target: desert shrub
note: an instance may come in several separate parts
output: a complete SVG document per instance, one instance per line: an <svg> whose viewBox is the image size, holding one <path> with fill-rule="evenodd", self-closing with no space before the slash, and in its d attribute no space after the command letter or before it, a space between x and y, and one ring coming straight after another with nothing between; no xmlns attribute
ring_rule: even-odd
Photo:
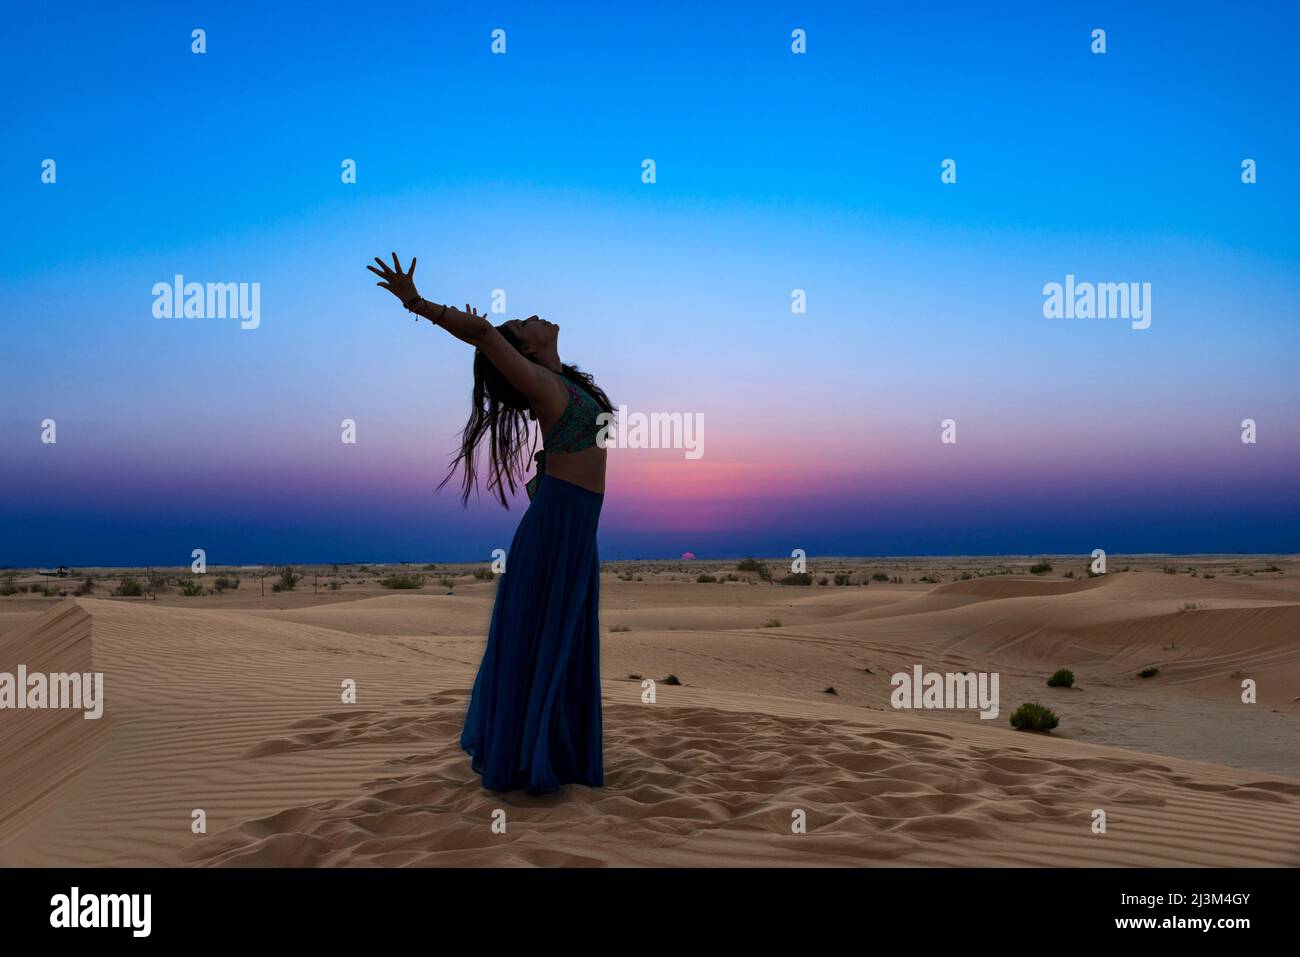
<svg viewBox="0 0 1300 957"><path fill-rule="evenodd" d="M381 587L392 589L404 589L408 590L421 588L424 583L424 579L423 575L391 575L380 580Z"/></svg>
<svg viewBox="0 0 1300 957"><path fill-rule="evenodd" d="M769 567L764 563L760 562L753 558L746 558L739 562L737 566L737 571L751 571L757 573L760 579L767 581L772 581L772 573Z"/></svg>
<svg viewBox="0 0 1300 957"><path fill-rule="evenodd" d="M877 572L872 574L871 578L873 581L889 583L890 581L890 576L882 572Z"/></svg>
<svg viewBox="0 0 1300 957"><path fill-rule="evenodd" d="M482 567L476 567L473 571L473 575L475 579L486 581L493 581L496 577L494 572L490 568Z"/></svg>
<svg viewBox="0 0 1300 957"><path fill-rule="evenodd" d="M1010 722L1014 729L1025 731L1048 732L1055 728L1059 725L1059 717L1047 707L1037 703L1024 703L1010 716Z"/></svg>
<svg viewBox="0 0 1300 957"><path fill-rule="evenodd" d="M938 576L930 575L925 575L920 578L919 581L924 583L937 584L942 580Z"/></svg>
<svg viewBox="0 0 1300 957"><path fill-rule="evenodd" d="M851 575L847 573L836 573L834 576L834 582L836 586L847 586L851 584Z"/></svg>
<svg viewBox="0 0 1300 957"><path fill-rule="evenodd" d="M202 595L204 590L201 577L195 576L188 579L181 580L180 587L180 591L183 596L190 597Z"/></svg>
<svg viewBox="0 0 1300 957"><path fill-rule="evenodd" d="M10 581L0 584L0 596L6 596L16 594L19 590L17 585Z"/></svg>
<svg viewBox="0 0 1300 957"><path fill-rule="evenodd" d="M223 592L227 590L238 590L241 581L237 578L222 576L215 579L214 584L214 589L218 592Z"/></svg>
<svg viewBox="0 0 1300 957"><path fill-rule="evenodd" d="M139 597L143 596L144 592L142 585L130 576L123 577L114 591L114 594L120 597Z"/></svg>
<svg viewBox="0 0 1300 957"><path fill-rule="evenodd" d="M1138 673L1138 677L1143 678L1149 678L1153 677L1159 673L1159 668L1153 666L1144 669Z"/></svg>
<svg viewBox="0 0 1300 957"><path fill-rule="evenodd" d="M698 583L715 583L719 580L715 576L704 573L700 573L695 580Z"/></svg>
<svg viewBox="0 0 1300 957"><path fill-rule="evenodd" d="M340 590L342 586L340 582L336 580L332 580L327 583L327 589L335 591Z"/></svg>
<svg viewBox="0 0 1300 957"><path fill-rule="evenodd" d="M624 625L615 625L610 628L610 632L631 632L631 627Z"/></svg>
<svg viewBox="0 0 1300 957"><path fill-rule="evenodd" d="M95 583L92 577L87 576L78 587L76 594L81 595L91 594L95 588Z"/></svg>
<svg viewBox="0 0 1300 957"><path fill-rule="evenodd" d="M670 674L664 678L661 683L667 685L680 686L682 683L678 677L674 674Z"/></svg>
<svg viewBox="0 0 1300 957"><path fill-rule="evenodd" d="M1072 687L1074 682L1074 676L1071 670L1062 668L1053 673L1047 680L1047 686L1052 687Z"/></svg>
<svg viewBox="0 0 1300 957"><path fill-rule="evenodd" d="M297 574L292 566L287 566L282 569L277 583L273 587L273 591L289 590L293 590L302 576Z"/></svg>
<svg viewBox="0 0 1300 957"><path fill-rule="evenodd" d="M781 579L781 584L799 586L811 586L812 582L812 577L807 573L793 573L786 576Z"/></svg>
<svg viewBox="0 0 1300 957"><path fill-rule="evenodd" d="M1041 575L1051 571L1053 566L1049 562L1044 559L1031 566L1029 570L1031 574Z"/></svg>
<svg viewBox="0 0 1300 957"><path fill-rule="evenodd" d="M775 628L783 626L779 618L772 617L762 626L768 628Z"/></svg>

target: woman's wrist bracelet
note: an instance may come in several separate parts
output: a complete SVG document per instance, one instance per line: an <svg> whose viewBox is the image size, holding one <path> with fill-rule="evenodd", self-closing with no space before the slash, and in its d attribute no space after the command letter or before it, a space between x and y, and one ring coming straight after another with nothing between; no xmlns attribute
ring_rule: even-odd
<svg viewBox="0 0 1300 957"><path fill-rule="evenodd" d="M402 305L409 311L414 311L415 306L422 301L422 297L417 293L409 299L402 302Z"/></svg>
<svg viewBox="0 0 1300 957"><path fill-rule="evenodd" d="M436 325L443 319L448 308L447 304L442 304L439 312L436 317L429 316L417 311L421 305L427 301L418 295L410 300L403 302L404 307L418 316L423 315Z"/></svg>

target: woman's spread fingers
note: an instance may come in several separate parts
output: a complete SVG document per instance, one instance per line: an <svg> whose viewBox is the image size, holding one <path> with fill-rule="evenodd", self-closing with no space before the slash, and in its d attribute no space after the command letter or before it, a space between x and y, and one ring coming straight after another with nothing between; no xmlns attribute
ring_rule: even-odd
<svg viewBox="0 0 1300 957"><path fill-rule="evenodd" d="M409 270L407 274L409 276L413 276L415 270L416 264L416 257L413 257L411 265Z"/></svg>
<svg viewBox="0 0 1300 957"><path fill-rule="evenodd" d="M401 270L400 263L398 259L397 255L394 251L392 254L394 270L398 275L401 275Z"/></svg>
<svg viewBox="0 0 1300 957"><path fill-rule="evenodd" d="M371 271L377 275L384 276L385 274L371 265L367 265L366 268Z"/></svg>

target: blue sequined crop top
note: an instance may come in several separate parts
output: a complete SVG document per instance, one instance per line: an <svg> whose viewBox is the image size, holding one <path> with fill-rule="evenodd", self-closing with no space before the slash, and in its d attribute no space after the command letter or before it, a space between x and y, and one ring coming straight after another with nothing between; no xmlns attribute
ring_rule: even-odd
<svg viewBox="0 0 1300 957"><path fill-rule="evenodd" d="M562 415L543 438L543 446L546 451L564 453L579 451L594 445L601 427L596 418L602 411L596 400L577 384L566 378L565 383L568 393L568 403Z"/></svg>
<svg viewBox="0 0 1300 957"><path fill-rule="evenodd" d="M538 484L544 472L545 458L547 452L562 454L583 450L596 444L597 437L603 426L596 420L603 410L596 400L580 386L566 377L565 384L568 394L568 402L562 415L543 437L543 450L537 452L534 457L537 464L536 475L526 483L526 490L530 499L534 496Z"/></svg>

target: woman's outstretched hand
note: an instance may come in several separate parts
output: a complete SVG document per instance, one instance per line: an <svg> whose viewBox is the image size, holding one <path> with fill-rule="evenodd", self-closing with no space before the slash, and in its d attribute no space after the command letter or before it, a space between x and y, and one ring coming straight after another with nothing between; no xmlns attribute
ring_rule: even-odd
<svg viewBox="0 0 1300 957"><path fill-rule="evenodd" d="M381 277L377 285L387 289L395 295L404 304L418 294L413 279L417 260L413 257L409 270L403 274L396 252L392 253L393 267L391 268L382 260L376 257L374 261L380 265L378 269L374 266L367 265L367 269Z"/></svg>

